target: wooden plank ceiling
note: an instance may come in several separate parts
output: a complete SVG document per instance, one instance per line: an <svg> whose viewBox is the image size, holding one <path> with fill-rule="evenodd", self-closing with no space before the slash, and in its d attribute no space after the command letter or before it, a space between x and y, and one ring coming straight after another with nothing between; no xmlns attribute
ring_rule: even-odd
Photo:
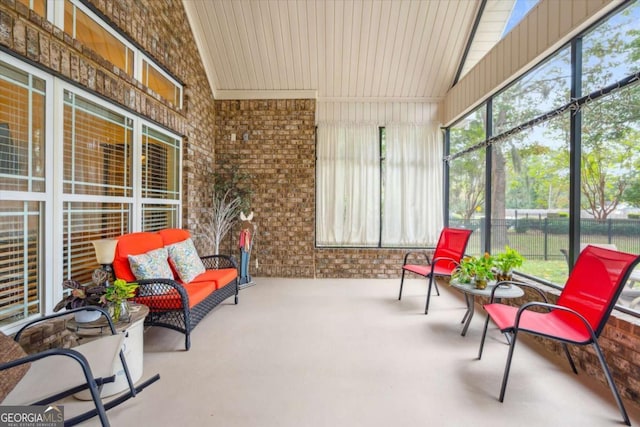
<svg viewBox="0 0 640 427"><path fill-rule="evenodd" d="M183 0L188 17L216 99L301 96L312 94L319 99L334 100L362 100L367 99L439 101L452 85L481 0Z"/></svg>

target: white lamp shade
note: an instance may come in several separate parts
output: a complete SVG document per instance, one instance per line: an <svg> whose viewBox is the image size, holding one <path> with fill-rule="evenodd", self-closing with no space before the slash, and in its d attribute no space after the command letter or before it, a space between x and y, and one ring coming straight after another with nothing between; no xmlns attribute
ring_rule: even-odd
<svg viewBox="0 0 640 427"><path fill-rule="evenodd" d="M90 242L93 244L95 250L97 262L102 265L112 264L114 260L115 256L115 251L118 241L114 239L104 239Z"/></svg>

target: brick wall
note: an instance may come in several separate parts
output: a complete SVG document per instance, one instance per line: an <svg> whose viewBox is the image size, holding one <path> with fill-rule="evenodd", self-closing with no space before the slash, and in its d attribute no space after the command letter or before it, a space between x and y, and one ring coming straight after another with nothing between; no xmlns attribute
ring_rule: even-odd
<svg viewBox="0 0 640 427"><path fill-rule="evenodd" d="M216 102L216 167L221 168L234 168L251 176L250 184L254 192L251 205L258 230L252 254L252 275L288 277L314 277L315 175L315 100L254 100L248 101L226 100ZM226 240L223 252L236 252L236 231L231 238ZM242 141L243 132L249 132L249 141ZM236 133L236 141L231 141L231 133ZM255 269L256 259L259 265Z"/></svg>

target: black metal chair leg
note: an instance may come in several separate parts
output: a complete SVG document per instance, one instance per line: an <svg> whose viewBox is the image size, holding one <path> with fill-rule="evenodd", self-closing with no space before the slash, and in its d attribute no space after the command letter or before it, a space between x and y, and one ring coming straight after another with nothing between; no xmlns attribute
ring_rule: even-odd
<svg viewBox="0 0 640 427"><path fill-rule="evenodd" d="M607 364L605 360L600 347L596 341L594 341L593 344L595 350L598 358L605 374L606 379L613 394L621 414L626 425L630 426L631 424L628 416L618 391L616 386L614 382Z"/></svg>
<svg viewBox="0 0 640 427"><path fill-rule="evenodd" d="M500 394L499 401L503 402L509 375L510 371L510 367L514 350L515 349L517 334L517 330L513 331L512 341L511 341L504 373L503 378Z"/></svg>
<svg viewBox="0 0 640 427"><path fill-rule="evenodd" d="M439 288L437 284L437 281L434 280L433 284L435 287L435 291L436 289L437 296L440 296Z"/></svg>
<svg viewBox="0 0 640 427"><path fill-rule="evenodd" d="M566 343L562 343L563 349L566 356L568 360L572 370L577 376L578 373L575 364L569 351Z"/></svg>
<svg viewBox="0 0 640 427"><path fill-rule="evenodd" d="M489 316L487 316L485 322L480 344L478 356L479 361L480 360L483 352L483 349L487 332L488 328L489 320Z"/></svg>
<svg viewBox="0 0 640 427"><path fill-rule="evenodd" d="M402 293L403 287L403 283L405 276L405 272L407 271L403 269L402 271L402 275L401 280L399 293L398 300L401 300Z"/></svg>
<svg viewBox="0 0 640 427"><path fill-rule="evenodd" d="M425 309L425 315L428 314L429 302L430 302L431 290L433 281L433 277L431 274L429 277L429 282L427 296L426 304Z"/></svg>

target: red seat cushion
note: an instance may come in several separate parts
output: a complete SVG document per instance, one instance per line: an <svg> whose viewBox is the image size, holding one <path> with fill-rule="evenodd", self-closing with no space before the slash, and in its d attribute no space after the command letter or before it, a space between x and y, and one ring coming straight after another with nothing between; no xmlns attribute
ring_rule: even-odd
<svg viewBox="0 0 640 427"><path fill-rule="evenodd" d="M576 343L589 343L591 340L590 334L584 324L575 322L576 317L568 313L556 310L548 313L536 312L528 310L521 315L519 329L535 334L557 338ZM484 306L488 314L502 332L503 331L513 328L518 307L497 303L492 304L488 304Z"/></svg>
<svg viewBox="0 0 640 427"><path fill-rule="evenodd" d="M173 310L182 309L181 299L177 291L174 289L164 295L144 296L135 298L136 303L147 305L151 311ZM216 290L216 284L212 281L204 281L197 283L191 282L183 285L189 297L189 308L193 307L207 298L210 294Z"/></svg>
<svg viewBox="0 0 640 427"><path fill-rule="evenodd" d="M403 269L414 273L423 276L428 277L431 272L431 265L414 265L408 264L403 266ZM434 270L434 275L439 276L450 276L452 272L453 268L448 264L443 262L435 265Z"/></svg>
<svg viewBox="0 0 640 427"><path fill-rule="evenodd" d="M215 289L219 289L233 282L237 275L237 270L233 268L226 268L224 269L212 270L208 270L194 278L190 283L215 282Z"/></svg>
<svg viewBox="0 0 640 427"><path fill-rule="evenodd" d="M162 238L158 233L152 232L139 232L122 235L118 239L113 266L116 277L131 282L135 281L136 277L131 270L129 264L128 255L138 255L146 253L152 250L162 248L163 244Z"/></svg>
<svg viewBox="0 0 640 427"><path fill-rule="evenodd" d="M182 229L172 229L164 229L157 232L162 237L163 245L166 246L187 240L191 237L190 232L186 230Z"/></svg>

